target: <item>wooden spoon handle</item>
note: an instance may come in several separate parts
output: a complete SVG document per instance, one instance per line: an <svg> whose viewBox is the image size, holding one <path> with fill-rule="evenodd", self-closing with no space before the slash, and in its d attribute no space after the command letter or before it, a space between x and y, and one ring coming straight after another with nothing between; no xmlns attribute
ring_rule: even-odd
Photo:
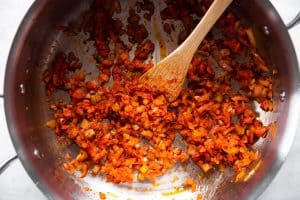
<svg viewBox="0 0 300 200"><path fill-rule="evenodd" d="M140 81L147 84L152 87L155 87L165 92L169 99L176 99L180 93L182 89L189 67L191 61L195 53L195 52L206 35L224 11L228 7L232 0L214 0L214 1L204 16L196 27L190 35L178 48L148 71L140 77Z"/></svg>
<svg viewBox="0 0 300 200"><path fill-rule="evenodd" d="M185 41L184 41L176 50L178 54L178 51L183 54L184 54L191 59L202 41L222 14L227 7L229 6L232 1L233 0L214 0L212 4L206 13L196 27Z"/></svg>

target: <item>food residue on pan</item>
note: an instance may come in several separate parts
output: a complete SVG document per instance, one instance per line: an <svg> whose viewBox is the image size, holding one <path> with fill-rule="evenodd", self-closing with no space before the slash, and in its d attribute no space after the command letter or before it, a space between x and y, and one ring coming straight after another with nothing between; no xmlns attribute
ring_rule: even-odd
<svg viewBox="0 0 300 200"><path fill-rule="evenodd" d="M268 126L270 126L270 130L268 135L270 139L274 139L276 132L276 127L277 129L276 123L272 123Z"/></svg>
<svg viewBox="0 0 300 200"><path fill-rule="evenodd" d="M161 183L157 181L155 181L151 184L155 187L157 187L161 185Z"/></svg>
<svg viewBox="0 0 300 200"><path fill-rule="evenodd" d="M183 187L177 187L176 189L175 187L173 191L164 192L163 191L162 196L172 196L182 193L186 191Z"/></svg>
<svg viewBox="0 0 300 200"><path fill-rule="evenodd" d="M99 199L101 200L105 200L106 198L106 194L102 192L99 192Z"/></svg>
<svg viewBox="0 0 300 200"><path fill-rule="evenodd" d="M91 188L86 186L87 187L83 187L84 191L88 191L86 192L91 191L93 190Z"/></svg>
<svg viewBox="0 0 300 200"><path fill-rule="evenodd" d="M153 27L155 34L156 38L158 41L160 48L160 60L161 60L167 56L168 52L167 45L164 39L160 30L159 31L159 26L157 17L155 16L153 19L153 23L154 23Z"/></svg>
<svg viewBox="0 0 300 200"><path fill-rule="evenodd" d="M175 183L176 182L179 180L178 176L174 176L172 180L171 179L171 183Z"/></svg>
<svg viewBox="0 0 300 200"><path fill-rule="evenodd" d="M117 183L140 181L152 181L163 175L177 163L185 163L189 158L205 173L211 170L221 170L227 167L233 168L237 175L236 180L244 180L251 166L260 159L259 153L250 147L259 139L265 137L272 126L265 126L257 119L258 113L251 107L252 101L257 101L263 111L273 111L273 89L272 73L262 56L257 52L251 29L244 26L234 14L227 11L214 26L223 33L224 37L216 39L209 33L202 43L192 61L187 76L187 85L176 100L169 102L163 92L138 82L139 77L154 65L149 59L155 50L153 41L147 38L149 34L144 24L141 23L140 9L148 11L143 17L150 23L153 14L152 1L138 1L136 7L130 8L126 27L120 19L112 17L115 12L120 12L119 1L103 1L95 0L88 11L84 15L78 31L60 26L62 30L76 34L80 31L86 33L94 43L95 51L94 56L99 72L95 80L87 80L88 75L82 69L82 63L74 53L61 51L56 54L52 67L46 70L43 78L49 96L60 89L69 94L70 101L57 100L49 106L53 111L53 118L47 122L47 126L52 129L56 135L67 138L80 148L78 155L71 160L67 159L64 168L70 172L81 171L81 177L85 177L91 168L93 175L102 175L108 182ZM169 19L182 21L184 27L183 40L198 22L191 15L202 16L210 5L211 1L166 1L167 7L160 12L163 21ZM196 191L196 182L192 179L187 179L183 186L163 195L167 196L182 192L187 188ZM187 150L173 146L177 131L187 143ZM121 39L122 34L127 34L131 45L127 46ZM233 86L233 82L238 82L240 87L237 91ZM217 62L217 71L213 66L211 58ZM240 56L248 57L243 61L237 60ZM136 44L138 48L133 52L131 47ZM100 198L105 197L105 193L100 193ZM175 176L171 182L177 182ZM165 51L161 51L163 58ZM261 164L257 164L253 171ZM108 82L112 83L107 87Z"/></svg>
<svg viewBox="0 0 300 200"><path fill-rule="evenodd" d="M197 196L197 200L203 200L203 198L202 194L198 194Z"/></svg>
<svg viewBox="0 0 300 200"><path fill-rule="evenodd" d="M197 191L196 190L197 184L195 180L191 178L186 178L182 185L185 189L188 189L192 191L193 192Z"/></svg>

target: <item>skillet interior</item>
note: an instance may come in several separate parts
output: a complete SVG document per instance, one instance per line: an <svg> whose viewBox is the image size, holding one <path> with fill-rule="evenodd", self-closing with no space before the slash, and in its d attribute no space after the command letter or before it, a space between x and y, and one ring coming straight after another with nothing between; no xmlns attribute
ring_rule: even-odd
<svg viewBox="0 0 300 200"><path fill-rule="evenodd" d="M64 146L50 130L45 127L45 123L50 119L51 113L48 108L47 99L44 86L41 81L43 71L50 66L53 56L59 50L72 50L78 55L83 55L84 47L80 46L76 37L67 41L63 34L53 30L53 24L64 24L73 19L77 19L83 11L88 8L90 1L73 0L72 5L66 1L53 0L49 1L36 1L24 19L13 44L7 65L5 83L5 105L7 122L14 145L23 164L34 181L49 198L74 199L89 198L91 194L87 194L81 190L81 185L87 185L92 188L101 189L105 186L111 188L118 194L123 192L149 199L149 193L139 192L133 189L129 191L123 187L113 186L98 180L78 179L71 176L61 168L66 150ZM260 51L270 64L278 68L279 73L275 90L276 111L272 114L261 115L264 121L277 119L278 123L275 138L271 141L267 139L258 142L256 146L262 150L262 165L249 182L236 184L230 183L225 179L220 180L220 187L216 190L218 174L214 174L201 185L201 191L205 197L213 199L232 199L255 198L262 192L275 175L283 161L291 145L298 121L297 113L298 107L297 100L299 96L297 89L299 73L295 54L285 27L269 2L257 0L251 1L240 1L233 2L232 9L247 23L254 29ZM85 56L81 58L85 66L93 66L94 62ZM189 198L191 194L187 192L177 196L165 197L170 198L182 197ZM160 195L162 191L152 191L153 198ZM283 90L285 94L285 101L279 101Z"/></svg>

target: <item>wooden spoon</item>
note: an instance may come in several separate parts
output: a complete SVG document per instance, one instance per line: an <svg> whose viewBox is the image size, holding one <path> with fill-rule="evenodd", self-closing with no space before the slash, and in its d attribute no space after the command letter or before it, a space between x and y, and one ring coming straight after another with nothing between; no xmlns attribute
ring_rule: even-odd
<svg viewBox="0 0 300 200"><path fill-rule="evenodd" d="M171 100L175 100L179 95L184 83L189 66L195 52L200 44L217 20L222 14L232 1L233 0L214 0L214 1L208 10L199 23L193 31L188 37L178 48L165 58L158 63L152 68L140 77L140 82L145 83L152 87L166 92L167 97Z"/></svg>

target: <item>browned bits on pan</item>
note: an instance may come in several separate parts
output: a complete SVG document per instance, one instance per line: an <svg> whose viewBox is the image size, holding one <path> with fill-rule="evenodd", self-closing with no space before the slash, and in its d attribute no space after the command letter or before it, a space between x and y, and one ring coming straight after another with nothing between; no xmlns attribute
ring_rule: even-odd
<svg viewBox="0 0 300 200"><path fill-rule="evenodd" d="M79 60L75 55L73 52L70 52L68 55L68 60L67 60L69 64L70 71L79 69L83 66L82 65Z"/></svg>
<svg viewBox="0 0 300 200"><path fill-rule="evenodd" d="M48 94L51 94L56 89L69 89L69 80L67 77L67 73L68 75L69 71L74 71L81 68L82 64L80 63L78 58L72 52L67 55L69 56L67 56L62 52L58 52L60 53L57 53L51 70L46 70L43 75L43 79L46 84L47 84L47 88Z"/></svg>
<svg viewBox="0 0 300 200"><path fill-rule="evenodd" d="M171 25L169 23L165 23L163 26L163 29L166 33L171 34L172 29L171 31Z"/></svg>
<svg viewBox="0 0 300 200"><path fill-rule="evenodd" d="M135 58L140 59L138 60L143 60L147 59L150 54L154 51L154 47L155 47L152 41L150 40L146 40L144 43L140 44L135 52Z"/></svg>
<svg viewBox="0 0 300 200"><path fill-rule="evenodd" d="M118 1L120 0L114 0L112 1L113 3L113 11L117 13L121 13L121 8L122 10L120 2Z"/></svg>
<svg viewBox="0 0 300 200"><path fill-rule="evenodd" d="M153 14L154 14L154 10L155 8L153 2L149 0L145 0L141 2L137 2L136 6L138 11L142 10L144 11L148 11L144 14L144 18L149 21L150 21Z"/></svg>
<svg viewBox="0 0 300 200"><path fill-rule="evenodd" d="M202 1L201 2L194 0L185 1L181 0L166 0L166 2L168 6L164 9L160 11L161 18L164 20L168 19L181 20L185 29L181 34L180 39L183 39L178 43L182 42L186 35L191 32L197 23L197 19L196 21L192 16L192 14L194 14L202 16L205 12L209 6L212 1L208 0Z"/></svg>
<svg viewBox="0 0 300 200"><path fill-rule="evenodd" d="M69 36L73 36L77 34L77 33L74 29L74 28L67 26L60 25L56 25L55 24L54 29L58 31L63 31L63 33Z"/></svg>
<svg viewBox="0 0 300 200"><path fill-rule="evenodd" d="M132 182L136 179L141 180L151 180L164 174L178 162L183 163L190 158L205 172L214 169L222 169L228 166L233 168L238 174L238 179L246 174L247 169L259 158L259 153L250 148L259 138L265 137L270 128L262 124L258 119L258 114L250 105L256 100L264 111L273 111L273 83L270 68L256 50L252 29L244 27L232 13L225 13L215 26L224 33L224 38L214 39L209 34L200 46L190 65L187 77L187 86L176 100L169 102L159 88L154 89L137 81L140 76L154 65L150 59L155 47L153 42L147 38L148 32L137 14L142 10L147 10L145 17L149 21L154 12L153 2L147 0L137 3L137 8L130 8L127 28L124 30L121 20L112 18L113 14L121 11L119 1L106 1L96 0L84 15L82 23L82 31L90 34L90 40L94 42L96 51L94 56L97 61L98 77L89 81L84 72L80 71L81 63L74 53L65 54L61 52L57 53L51 69L45 71L43 78L49 95L56 90L65 90L69 95L70 101L58 101L50 106L54 113L54 119L48 122L47 126L53 129L58 136L64 137L76 144L81 149L76 158L64 164L64 168L70 172L81 171L81 178L86 175L90 166L93 174L105 176L107 181L115 183ZM183 40L193 28L195 22L191 15L196 14L202 16L212 1L204 0L200 3L194 0L184 1L180 0L172 1L166 0L167 6L160 14L163 19L181 20L185 26L181 36ZM130 42L137 46L132 60L130 57L130 49L119 39L125 30ZM188 143L185 151L172 145L178 133ZM188 178L182 186L195 190L196 184L194 180ZM237 57L249 55L246 59L238 62ZM166 33L170 32L167 24L163 21ZM217 67L213 68L212 57L216 61ZM238 82L239 88L234 88L234 82ZM200 194L197 199L203 199Z"/></svg>
<svg viewBox="0 0 300 200"><path fill-rule="evenodd" d="M89 33L91 40L95 42L95 46L96 50L95 54L95 58L99 59L108 57L110 52L109 43L109 39L117 43L121 42L116 40L123 31L123 26L122 22L118 19L113 19L112 15L115 12L120 12L121 8L118 1L114 0L115 1L105 1L95 0L88 11L84 15L82 23L82 28L84 32Z"/></svg>
<svg viewBox="0 0 300 200"><path fill-rule="evenodd" d="M148 36L148 32L145 26L146 25L141 24L140 21L140 16L138 15L137 14L134 9L130 9L129 12L129 16L127 20L128 23L126 32L128 36L129 41L133 43L142 43L144 39L146 39Z"/></svg>

